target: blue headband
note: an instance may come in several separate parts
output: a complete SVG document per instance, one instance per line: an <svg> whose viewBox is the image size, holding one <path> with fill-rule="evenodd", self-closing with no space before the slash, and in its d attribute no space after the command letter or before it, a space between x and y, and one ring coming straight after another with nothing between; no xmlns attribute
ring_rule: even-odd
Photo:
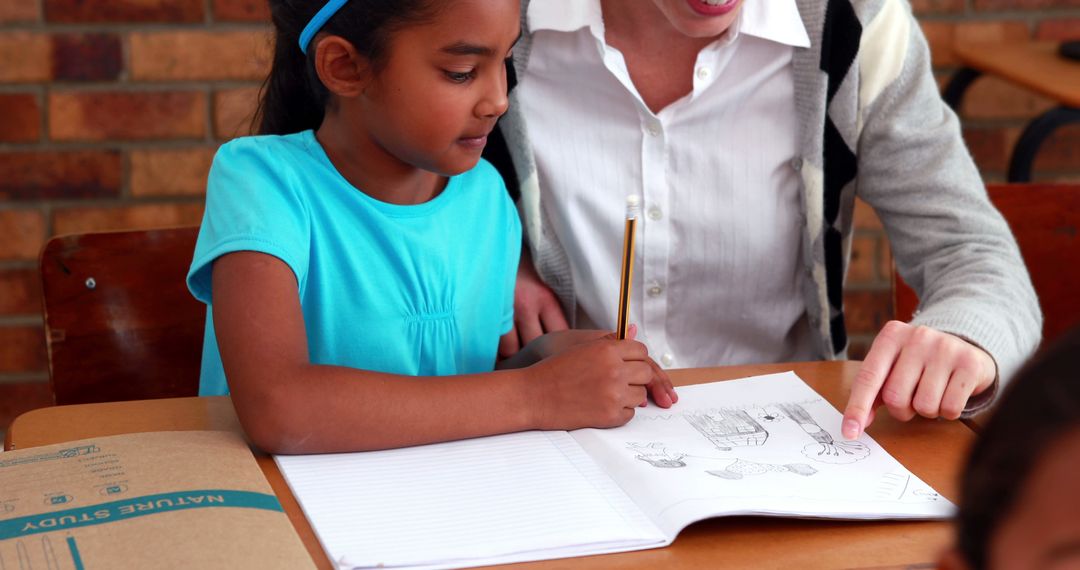
<svg viewBox="0 0 1080 570"><path fill-rule="evenodd" d="M309 44L313 38L325 24L348 0L328 0L324 6L320 9L305 27L302 32L299 39L299 45L302 52L306 54Z"/></svg>

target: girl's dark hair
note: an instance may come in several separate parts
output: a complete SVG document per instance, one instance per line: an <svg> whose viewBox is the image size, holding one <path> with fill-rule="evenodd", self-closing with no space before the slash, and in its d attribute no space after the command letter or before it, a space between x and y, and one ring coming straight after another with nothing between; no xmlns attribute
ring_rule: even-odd
<svg viewBox="0 0 1080 570"><path fill-rule="evenodd" d="M305 56L298 43L301 32L320 8L325 4L325 0L270 0L271 17L275 29L274 52L271 70L261 89L260 100L252 125L258 134L289 134L320 127L330 93L319 80L314 67L316 40L312 41ZM371 61L375 72L385 62L389 42L393 33L406 27L431 21L436 15L435 0L350 0L319 30L344 38L353 44L359 53Z"/></svg>
<svg viewBox="0 0 1080 570"><path fill-rule="evenodd" d="M988 550L995 533L1014 506L1033 470L1051 445L1080 428L1080 327L1073 330L1034 357L1015 377L1001 398L999 406L985 426L969 457L961 482L961 497L957 519L957 545L960 552L974 570L988 568Z"/></svg>

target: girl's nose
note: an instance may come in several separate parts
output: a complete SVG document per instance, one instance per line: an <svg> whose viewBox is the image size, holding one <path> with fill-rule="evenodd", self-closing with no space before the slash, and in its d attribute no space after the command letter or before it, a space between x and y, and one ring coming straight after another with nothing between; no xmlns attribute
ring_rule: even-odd
<svg viewBox="0 0 1080 570"><path fill-rule="evenodd" d="M507 111L509 104L507 92L507 86L505 69L504 67L496 77L490 82L490 86L486 91L485 95L478 103L475 110L477 116L484 118L499 117Z"/></svg>

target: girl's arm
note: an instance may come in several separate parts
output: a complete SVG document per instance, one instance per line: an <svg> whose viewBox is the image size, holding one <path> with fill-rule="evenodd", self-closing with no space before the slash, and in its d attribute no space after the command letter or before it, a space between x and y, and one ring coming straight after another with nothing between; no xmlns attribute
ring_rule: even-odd
<svg viewBox="0 0 1080 570"><path fill-rule="evenodd" d="M252 252L237 252L220 257L213 265L213 315L219 348L235 407L242 426L255 444L270 453L308 453L383 449L532 429L568 429L622 425L633 416L633 408L645 399L645 387L654 375L644 345L629 341L599 340L583 344L526 369L447 377L412 377L310 363L305 330L294 274L286 264L273 256Z"/></svg>

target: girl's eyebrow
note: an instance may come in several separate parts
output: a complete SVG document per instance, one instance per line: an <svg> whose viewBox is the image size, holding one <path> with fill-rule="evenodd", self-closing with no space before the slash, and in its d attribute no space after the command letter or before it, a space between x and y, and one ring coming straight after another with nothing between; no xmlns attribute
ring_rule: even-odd
<svg viewBox="0 0 1080 570"><path fill-rule="evenodd" d="M458 41L442 48L440 51L453 55L465 56L470 55L476 55L488 57L495 55L495 50L491 47L470 43L466 41ZM522 36L521 31L511 45L516 45Z"/></svg>
<svg viewBox="0 0 1080 570"><path fill-rule="evenodd" d="M459 41L442 48L441 51L452 55L469 55L492 56L496 52L493 48L470 43L463 41Z"/></svg>

